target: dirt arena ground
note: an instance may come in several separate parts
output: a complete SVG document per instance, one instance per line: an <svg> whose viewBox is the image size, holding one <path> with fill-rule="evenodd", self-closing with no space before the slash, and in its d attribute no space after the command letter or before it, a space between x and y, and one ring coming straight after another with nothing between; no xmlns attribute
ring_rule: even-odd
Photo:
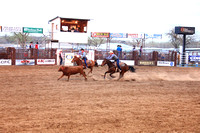
<svg viewBox="0 0 200 133"><path fill-rule="evenodd" d="M156 132L163 133L167 132L174 133L200 133L200 68L159 67L154 67L136 66L136 73L127 72L122 80L116 81L117 78L111 79L108 74L104 81L103 74L108 67L102 67L94 68L93 74L89 75L87 81L79 75L71 76L70 81L67 83L67 76L57 82L57 78L62 74L58 70L58 66L0 66L0 133L58 133L104 133L108 132L115 133L133 133L138 132L151 133ZM119 74L114 75L118 77Z"/></svg>

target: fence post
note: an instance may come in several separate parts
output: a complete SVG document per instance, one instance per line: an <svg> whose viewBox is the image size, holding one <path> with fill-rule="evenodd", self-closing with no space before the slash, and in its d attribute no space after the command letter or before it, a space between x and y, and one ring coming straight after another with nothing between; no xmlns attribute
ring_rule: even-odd
<svg viewBox="0 0 200 133"><path fill-rule="evenodd" d="M38 49L34 49L34 55L35 61L35 65L37 65L38 53Z"/></svg>
<svg viewBox="0 0 200 133"><path fill-rule="evenodd" d="M138 65L138 51L133 51L132 54L132 58L135 62L135 65Z"/></svg>
<svg viewBox="0 0 200 133"><path fill-rule="evenodd" d="M12 65L15 65L16 55L16 49L15 48L11 48L10 51L11 58L12 62Z"/></svg>
<svg viewBox="0 0 200 133"><path fill-rule="evenodd" d="M54 59L55 59L55 65L57 65L57 58L56 53L57 49L51 49L51 57L49 58Z"/></svg>
<svg viewBox="0 0 200 133"><path fill-rule="evenodd" d="M158 52L157 51L153 51L153 59L155 62L156 67L157 66L158 56Z"/></svg>
<svg viewBox="0 0 200 133"><path fill-rule="evenodd" d="M174 52L173 50L174 56L174 66L178 65L177 64L177 52L176 51Z"/></svg>

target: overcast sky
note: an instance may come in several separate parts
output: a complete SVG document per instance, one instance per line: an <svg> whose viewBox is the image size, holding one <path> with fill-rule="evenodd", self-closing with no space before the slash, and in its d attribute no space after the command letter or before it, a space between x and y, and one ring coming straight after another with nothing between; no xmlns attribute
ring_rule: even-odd
<svg viewBox="0 0 200 133"><path fill-rule="evenodd" d="M92 19L89 23L88 28L89 32L105 32L128 33L147 33L164 34L176 26L187 26L196 27L197 35L200 30L200 0L134 0L50 0L46 1L40 0L1 0L0 17L0 26L18 26L27 27L44 28L44 31L47 31L48 23L49 20L57 16L75 18L87 18Z"/></svg>

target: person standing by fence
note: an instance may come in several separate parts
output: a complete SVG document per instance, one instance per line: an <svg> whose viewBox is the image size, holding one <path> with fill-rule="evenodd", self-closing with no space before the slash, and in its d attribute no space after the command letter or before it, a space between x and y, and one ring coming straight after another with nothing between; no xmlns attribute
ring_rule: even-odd
<svg viewBox="0 0 200 133"><path fill-rule="evenodd" d="M59 53L60 65L62 65L63 60L63 56L62 49Z"/></svg>
<svg viewBox="0 0 200 133"><path fill-rule="evenodd" d="M39 56L39 46L38 41L35 45L35 49L37 50L37 56Z"/></svg>
<svg viewBox="0 0 200 133"><path fill-rule="evenodd" d="M122 50L121 45L118 45L117 48L118 56L121 60L122 56Z"/></svg>
<svg viewBox="0 0 200 133"><path fill-rule="evenodd" d="M140 52L139 56L141 57L143 51L143 47L141 45L139 52Z"/></svg>
<svg viewBox="0 0 200 133"><path fill-rule="evenodd" d="M29 47L29 49L33 48L33 42L30 42Z"/></svg>

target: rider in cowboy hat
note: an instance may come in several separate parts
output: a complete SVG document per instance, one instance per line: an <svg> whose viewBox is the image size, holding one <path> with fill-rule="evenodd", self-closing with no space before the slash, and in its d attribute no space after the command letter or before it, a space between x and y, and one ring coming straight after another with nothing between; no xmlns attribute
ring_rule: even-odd
<svg viewBox="0 0 200 133"><path fill-rule="evenodd" d="M110 54L106 59L110 60L114 60L117 64L117 67L121 70L119 63L119 58L112 52L114 51L110 51L109 54Z"/></svg>
<svg viewBox="0 0 200 133"><path fill-rule="evenodd" d="M81 49L81 54L80 52L81 56L82 60L83 59L86 66L87 67L88 67L87 64L86 60L87 61L86 53L82 47Z"/></svg>

